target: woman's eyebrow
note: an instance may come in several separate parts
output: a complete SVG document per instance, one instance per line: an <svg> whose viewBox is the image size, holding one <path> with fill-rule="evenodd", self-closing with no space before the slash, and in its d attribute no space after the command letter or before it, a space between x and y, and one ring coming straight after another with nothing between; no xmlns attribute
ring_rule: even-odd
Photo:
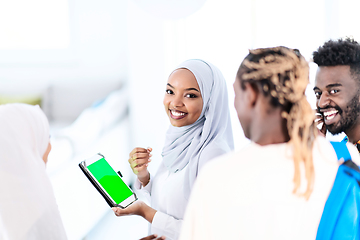
<svg viewBox="0 0 360 240"><path fill-rule="evenodd" d="M193 90L199 92L200 92L198 89L194 88L188 88L184 90L188 91ZM174 88L171 84L167 83L167 84L169 87Z"/></svg>
<svg viewBox="0 0 360 240"><path fill-rule="evenodd" d="M193 90L199 92L199 90L195 88L188 88L184 90L188 91Z"/></svg>

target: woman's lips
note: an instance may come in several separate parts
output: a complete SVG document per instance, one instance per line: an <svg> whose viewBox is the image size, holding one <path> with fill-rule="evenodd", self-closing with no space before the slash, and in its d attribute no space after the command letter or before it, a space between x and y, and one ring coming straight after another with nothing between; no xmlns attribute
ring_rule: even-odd
<svg viewBox="0 0 360 240"><path fill-rule="evenodd" d="M170 110L170 114L171 118L176 119L174 120L178 120L183 118L188 114L180 111L174 110Z"/></svg>

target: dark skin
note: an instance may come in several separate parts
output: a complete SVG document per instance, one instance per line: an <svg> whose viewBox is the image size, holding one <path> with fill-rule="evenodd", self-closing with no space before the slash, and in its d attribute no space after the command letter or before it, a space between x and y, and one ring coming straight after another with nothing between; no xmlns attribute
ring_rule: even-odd
<svg viewBox="0 0 360 240"><path fill-rule="evenodd" d="M347 117L350 115L345 112L347 108L350 104L351 100L355 98L359 90L359 82L350 74L350 66L335 66L327 67L323 66L318 68L314 90L315 94L317 98L316 105L321 114L320 119L318 123L324 122L327 129L332 130L339 128ZM357 117L352 125L343 130L348 137L350 142L355 143L360 140L360 118L358 113ZM325 133L326 129L325 128L321 130ZM360 103L360 98L356 100ZM329 116L323 116L329 113ZM351 109L347 111L351 111Z"/></svg>
<svg viewBox="0 0 360 240"><path fill-rule="evenodd" d="M288 142L290 138L287 131L286 120L281 116L282 110L280 107L273 107L270 103L270 98L265 96L259 91L257 86L249 83L245 83L245 89L243 90L240 85L239 79L236 79L234 85L233 85L235 93L235 107L237 111L240 122L244 131L245 136L259 145L264 145Z"/></svg>

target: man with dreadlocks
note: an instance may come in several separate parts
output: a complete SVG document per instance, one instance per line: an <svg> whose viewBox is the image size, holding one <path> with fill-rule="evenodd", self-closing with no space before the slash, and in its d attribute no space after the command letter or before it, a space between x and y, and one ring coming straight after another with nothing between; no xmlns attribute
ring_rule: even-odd
<svg viewBox="0 0 360 240"><path fill-rule="evenodd" d="M294 240L315 239L317 230L325 203L330 192L338 169L337 157L331 144L324 138L317 135L317 129L314 122L315 115L306 99L304 92L309 81L308 74L308 64L298 51L284 47L251 50L240 66L233 86L235 93L235 107L245 136L251 140L250 144L242 150L222 156L205 166L194 186L182 227L181 240L204 239L259 239ZM351 155L360 158L355 148L349 144Z"/></svg>
<svg viewBox="0 0 360 240"><path fill-rule="evenodd" d="M343 132L347 135L344 140L354 144L360 153L360 62L360 45L353 39L347 38L345 39L339 39L336 41L330 40L326 42L313 53L313 60L318 66L314 91L317 99L316 103L317 109L320 114L320 121L317 123L324 123L321 130L325 135L326 129L333 134L338 134Z"/></svg>

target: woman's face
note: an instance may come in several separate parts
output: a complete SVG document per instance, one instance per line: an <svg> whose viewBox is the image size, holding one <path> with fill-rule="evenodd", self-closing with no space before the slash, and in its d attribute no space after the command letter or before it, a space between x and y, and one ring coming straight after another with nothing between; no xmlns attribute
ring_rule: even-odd
<svg viewBox="0 0 360 240"><path fill-rule="evenodd" d="M170 76L167 84L166 91L163 103L171 124L176 127L180 127L189 125L195 122L200 116L202 111L203 105L203 100L201 95L199 86L195 77L192 72L186 69L176 69Z"/></svg>

